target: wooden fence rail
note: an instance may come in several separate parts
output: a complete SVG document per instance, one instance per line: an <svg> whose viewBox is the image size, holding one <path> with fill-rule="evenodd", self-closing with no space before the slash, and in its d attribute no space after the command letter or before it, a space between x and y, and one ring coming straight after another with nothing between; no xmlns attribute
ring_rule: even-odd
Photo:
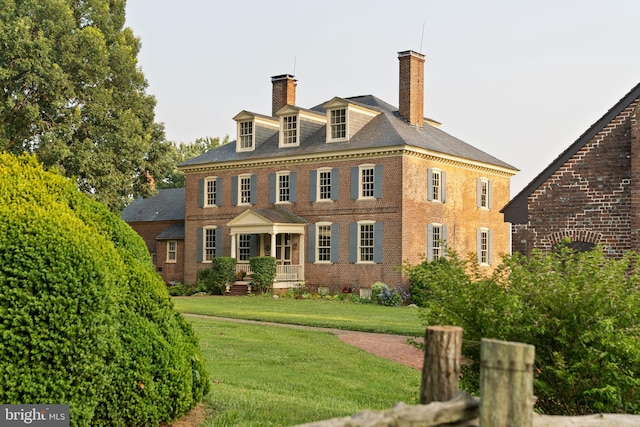
<svg viewBox="0 0 640 427"><path fill-rule="evenodd" d="M420 395L421 404L412 406L399 403L391 409L383 411L364 411L351 416L303 424L297 427L511 427L640 427L640 415L610 414L599 414L583 416L549 416L534 413L533 372L535 349L532 345L487 339L481 340L480 398L471 397L464 392L457 391L460 371L462 328L447 326L432 326L425 331L425 354Z"/></svg>

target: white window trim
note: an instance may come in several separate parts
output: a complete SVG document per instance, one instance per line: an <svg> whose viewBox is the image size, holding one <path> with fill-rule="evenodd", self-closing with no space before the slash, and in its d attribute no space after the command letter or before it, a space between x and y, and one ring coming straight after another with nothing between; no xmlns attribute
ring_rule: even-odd
<svg viewBox="0 0 640 427"><path fill-rule="evenodd" d="M240 174L242 175L238 175L237 190L238 194L237 195L237 206L250 206L251 204L251 180L252 174ZM242 201L242 180L244 179L248 179L249 181L249 201L245 202Z"/></svg>
<svg viewBox="0 0 640 427"><path fill-rule="evenodd" d="M329 167L325 167L317 169L316 182L316 202L323 202L321 203L329 202L333 202L331 195L332 185L336 185L332 182L331 183L332 177L333 169ZM329 198L322 198L321 185L322 180L321 179L321 173L328 173L330 181L329 186Z"/></svg>
<svg viewBox="0 0 640 427"><path fill-rule="evenodd" d="M166 263L177 263L178 251L178 245L176 240L169 240L167 241L166 250ZM172 251L170 251L170 247L172 243L175 245L175 249ZM170 259L170 253L174 253L174 259Z"/></svg>
<svg viewBox="0 0 640 427"><path fill-rule="evenodd" d="M478 246L479 252L477 257L479 266L489 266L491 257L490 255L491 247L490 237L491 239L490 229L482 226L479 230L479 235L480 241L478 242ZM486 233L487 245L486 262L482 261L482 244L481 239L482 241L482 235Z"/></svg>
<svg viewBox="0 0 640 427"><path fill-rule="evenodd" d="M431 201L437 203L442 203L442 170L437 168L432 168L431 171L432 175L431 179L428 180L429 186L428 190L431 195ZM435 174L439 175L438 176L438 186L437 197L438 198L434 197L432 181Z"/></svg>
<svg viewBox="0 0 640 427"><path fill-rule="evenodd" d="M327 111L327 143L349 141L349 108L345 107L341 107L333 108ZM345 114L345 136L340 138L332 138L333 133L332 130L331 115L332 111L336 111L338 110L344 110Z"/></svg>
<svg viewBox="0 0 640 427"><path fill-rule="evenodd" d="M256 125L254 120L242 120L237 122L237 138L236 151L241 152L254 151L255 147L255 137ZM252 130L251 137L251 146L242 148L241 137L241 127L243 123L251 123Z"/></svg>
<svg viewBox="0 0 640 427"><path fill-rule="evenodd" d="M357 257L356 264L375 264L375 225L376 221L368 220L362 221L357 221L357 250L356 255ZM361 236L362 231L361 226L364 225L373 225L373 239L371 248L372 250L372 261L361 261L362 257Z"/></svg>
<svg viewBox="0 0 640 427"><path fill-rule="evenodd" d="M490 195L489 188L489 179L484 177L480 177L482 178L479 178L479 185L485 185L486 191L486 197L484 205L482 202L482 188L478 189L478 195L479 199L477 203L478 203L479 208L485 210L489 210L489 206L490 202L489 199Z"/></svg>
<svg viewBox="0 0 640 427"><path fill-rule="evenodd" d="M331 250L333 243L331 240L331 234L332 230L331 228L333 223L324 221L326 222L319 222L315 224L316 228L315 233L316 238L315 247L315 264L332 264L331 257ZM320 260L319 251L320 247L319 246L319 240L320 236L319 229L321 227L326 227L329 226L329 260Z"/></svg>
<svg viewBox="0 0 640 427"><path fill-rule="evenodd" d="M287 114L281 116L280 119L279 145L279 148L296 147L300 146L300 130L301 122L299 114ZM285 119L291 117L296 117L296 130L295 128L296 142L294 143L285 143L284 132Z"/></svg>
<svg viewBox="0 0 640 427"><path fill-rule="evenodd" d="M436 246L434 244L436 240L427 242L428 247L427 248L428 252L433 260L439 259L444 257L444 246L442 237L443 231L443 224L439 223L432 223L428 225L431 225L435 230L436 226L439 230L440 238L438 239L439 243L438 246L439 252L439 256L435 257L433 250Z"/></svg>
<svg viewBox="0 0 640 427"><path fill-rule="evenodd" d="M218 207L216 203L218 201L218 197L220 197L219 190L217 187L217 176L212 176L204 178L204 184L203 188L204 194L204 198L203 196L204 202L203 207L207 208L214 207ZM209 198L208 197L209 193L208 192L208 183L213 181L216 188L214 195L214 200L212 205L208 203Z"/></svg>
<svg viewBox="0 0 640 427"><path fill-rule="evenodd" d="M358 166L358 200L375 200L375 169L376 164L364 164ZM373 172L372 176L373 178L373 196L363 196L363 190L362 173L364 169L371 169Z"/></svg>
<svg viewBox="0 0 640 427"><path fill-rule="evenodd" d="M206 226L202 228L202 263L212 263L212 259L207 260L207 230L217 230L218 226ZM214 248L213 246L214 254L212 258L216 257L215 256L215 253L217 250L216 246L215 248L216 239L214 236Z"/></svg>
<svg viewBox="0 0 640 427"><path fill-rule="evenodd" d="M287 204L291 204L291 175L290 171L280 171L276 172L275 193L276 191L275 198L275 204L279 204L283 205ZM289 200L283 201L280 200L280 176L289 176Z"/></svg>

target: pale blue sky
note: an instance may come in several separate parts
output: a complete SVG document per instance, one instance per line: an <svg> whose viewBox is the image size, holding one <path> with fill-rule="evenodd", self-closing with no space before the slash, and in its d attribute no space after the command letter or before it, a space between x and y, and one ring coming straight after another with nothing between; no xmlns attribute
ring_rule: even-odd
<svg viewBox="0 0 640 427"><path fill-rule="evenodd" d="M398 52L411 49L425 54L425 116L442 122L441 129L515 166L522 171L512 179L511 192L513 196L640 81L640 1L636 0L482 0L334 0L312 1L127 0L127 24L142 41L139 63L149 83L148 92L157 98L156 120L165 123L167 139L187 142L203 136L235 136L234 116L243 109L268 115L271 111L271 76L291 72L298 80L296 104L307 109L337 96L343 97L371 94L391 104L398 106Z"/></svg>

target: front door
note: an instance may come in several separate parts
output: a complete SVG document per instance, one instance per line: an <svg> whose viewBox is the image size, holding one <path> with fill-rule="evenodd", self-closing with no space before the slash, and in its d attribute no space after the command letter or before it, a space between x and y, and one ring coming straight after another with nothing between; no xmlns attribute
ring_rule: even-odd
<svg viewBox="0 0 640 427"><path fill-rule="evenodd" d="M291 238L291 234L288 233L276 234L276 253L275 257L278 265L291 265L291 257L292 247Z"/></svg>

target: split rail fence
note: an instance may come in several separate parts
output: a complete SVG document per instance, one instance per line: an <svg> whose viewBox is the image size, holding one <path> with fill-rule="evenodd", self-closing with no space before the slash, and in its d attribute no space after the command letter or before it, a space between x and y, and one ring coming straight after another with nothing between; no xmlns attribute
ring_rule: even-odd
<svg viewBox="0 0 640 427"><path fill-rule="evenodd" d="M303 424L297 427L502 427L640 427L640 415L610 414L598 414L583 416L552 416L536 414L533 410L535 399L533 392L533 376L535 349L532 345L482 338L481 346L480 397L472 397L457 388L461 370L462 328L451 326L431 326L425 330L425 352L420 395L420 405L408 405L401 403L386 411L364 411L351 416Z"/></svg>

